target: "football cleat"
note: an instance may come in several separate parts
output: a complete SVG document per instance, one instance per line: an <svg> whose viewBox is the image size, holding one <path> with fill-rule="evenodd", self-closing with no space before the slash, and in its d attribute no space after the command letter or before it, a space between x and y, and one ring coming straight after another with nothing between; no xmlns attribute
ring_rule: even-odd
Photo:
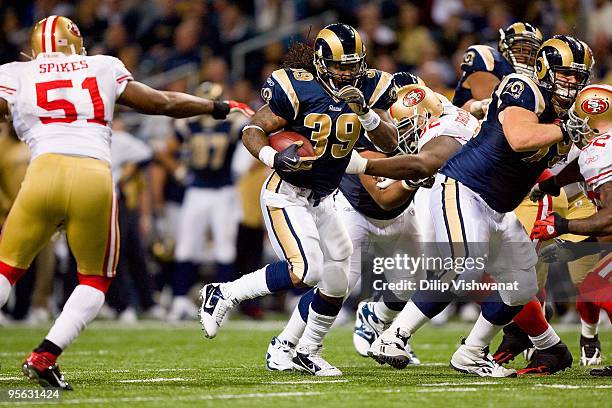
<svg viewBox="0 0 612 408"><path fill-rule="evenodd" d="M565 344L561 341L553 346L543 350L536 349L529 364L525 368L518 371L519 376L520 375L530 374L543 375L553 374L571 367L573 360L571 353Z"/></svg>
<svg viewBox="0 0 612 408"><path fill-rule="evenodd" d="M598 365L602 363L601 345L597 335L594 336L594 338L588 338L581 335L580 340L581 356L580 361L580 365L585 366Z"/></svg>
<svg viewBox="0 0 612 408"><path fill-rule="evenodd" d="M612 366L606 366L606 367L598 369L593 369L590 371L590 375L594 376L611 377L612 377Z"/></svg>
<svg viewBox="0 0 612 408"><path fill-rule="evenodd" d="M474 374L483 377L492 377L496 378L511 377L517 377L517 372L513 369L508 369L498 364L489 353L489 347L469 346L465 344L465 339L463 339L460 347L456 350L451 359L450 366L457 371L468 374Z"/></svg>
<svg viewBox="0 0 612 408"><path fill-rule="evenodd" d="M394 333L384 332L381 336L376 339L368 351L368 355L380 364L388 364L397 369L403 369L412 362L411 359L409 340L410 336L407 331L401 330L399 327Z"/></svg>
<svg viewBox="0 0 612 408"><path fill-rule="evenodd" d="M364 357L368 357L368 351L374 342L381 334L385 329L386 323L377 317L374 311L374 302L360 302L357 307L355 324L353 332L353 343L357 353Z"/></svg>
<svg viewBox="0 0 612 408"><path fill-rule="evenodd" d="M226 298L222 292L220 284L207 284L200 290L200 297L202 301L200 308L200 320L205 337L210 338L215 338L218 329L222 324L226 315L237 304L233 300Z"/></svg>
<svg viewBox="0 0 612 408"><path fill-rule="evenodd" d="M322 345L309 345L305 346L297 346L296 353L293 359L294 367L296 370L306 372L316 376L341 376L342 372L337 368L328 363L322 356Z"/></svg>
<svg viewBox="0 0 612 408"><path fill-rule="evenodd" d="M63 376L59 370L59 366L55 362L55 357L48 353L42 352L44 353L31 352L22 365L22 373L28 378L35 381L41 386L45 388L56 388L69 391L73 390L70 384L66 382Z"/></svg>
<svg viewBox="0 0 612 408"><path fill-rule="evenodd" d="M266 368L271 371L293 371L294 369L293 359L295 355L295 345L286 340L282 340L275 336L272 339L268 347L266 357Z"/></svg>
<svg viewBox="0 0 612 408"><path fill-rule="evenodd" d="M493 357L498 364L504 364L512 360L524 351L534 346L533 345L528 335L521 330L515 323L510 323L503 328L503 338L497 350L494 354Z"/></svg>

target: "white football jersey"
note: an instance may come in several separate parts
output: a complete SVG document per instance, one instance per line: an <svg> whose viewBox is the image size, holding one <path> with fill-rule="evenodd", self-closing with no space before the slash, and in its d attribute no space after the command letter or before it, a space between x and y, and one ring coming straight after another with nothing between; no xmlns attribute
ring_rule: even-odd
<svg viewBox="0 0 612 408"><path fill-rule="evenodd" d="M60 53L41 53L33 60L25 62L14 62L0 66L0 97L8 102L14 126L18 136L30 147L33 159L42 154L53 153L86 156L110 162L111 124L116 100L121 94L132 77L121 61L114 57L102 55L93 56L67 55Z"/></svg>
<svg viewBox="0 0 612 408"><path fill-rule="evenodd" d="M612 180L612 132L607 132L593 139L581 152L578 161L581 173L585 181L587 195L599 209L600 205L598 194L596 190L602 185Z"/></svg>
<svg viewBox="0 0 612 408"><path fill-rule="evenodd" d="M444 103L444 114L437 119L430 122L419 139L418 144L419 152L423 146L431 140L439 136L448 136L453 138L463 145L478 134L480 127L480 122L472 115L463 109L452 106L448 106Z"/></svg>

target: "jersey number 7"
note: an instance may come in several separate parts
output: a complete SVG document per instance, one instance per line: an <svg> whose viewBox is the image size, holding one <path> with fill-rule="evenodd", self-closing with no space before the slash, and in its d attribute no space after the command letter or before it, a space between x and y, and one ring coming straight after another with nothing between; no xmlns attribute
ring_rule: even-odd
<svg viewBox="0 0 612 408"><path fill-rule="evenodd" d="M72 123L78 119L78 115L75 105L66 99L62 99L48 100L48 91L60 88L73 88L72 80L56 80L54 81L44 82L36 84L36 89L37 105L42 108L48 111L63 110L65 115L64 117L45 117L41 116L40 119L43 124L56 123ZM104 118L104 114L105 110L103 101L100 95L97 81L95 77L86 77L81 84L81 88L87 90L91 99L93 105L94 117L86 121L103 125L107 124Z"/></svg>

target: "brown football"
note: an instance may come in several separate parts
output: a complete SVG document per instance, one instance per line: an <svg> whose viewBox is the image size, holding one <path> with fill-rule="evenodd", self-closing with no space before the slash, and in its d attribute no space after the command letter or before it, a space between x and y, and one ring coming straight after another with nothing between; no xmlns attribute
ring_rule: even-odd
<svg viewBox="0 0 612 408"><path fill-rule="evenodd" d="M288 131L282 131L277 133L270 136L269 140L270 146L279 152L287 148L288 146L297 141L302 141L303 143L297 152L300 157L310 157L315 156L314 149L309 139L300 134L296 132Z"/></svg>

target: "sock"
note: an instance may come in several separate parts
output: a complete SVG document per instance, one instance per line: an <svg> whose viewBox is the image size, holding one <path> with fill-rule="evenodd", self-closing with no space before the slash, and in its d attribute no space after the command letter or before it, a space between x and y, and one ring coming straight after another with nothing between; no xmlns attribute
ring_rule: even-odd
<svg viewBox="0 0 612 408"><path fill-rule="evenodd" d="M546 319L540 303L537 299L533 299L526 304L523 308L513 319L513 320L521 330L531 337L535 337L543 335L548 329L550 327Z"/></svg>
<svg viewBox="0 0 612 408"><path fill-rule="evenodd" d="M342 304L335 304L331 303L322 297L318 289L313 296L309 311L307 323L303 334L299 341L299 346L317 345L321 345L325 336L329 331L333 323L341 308Z"/></svg>
<svg viewBox="0 0 612 408"><path fill-rule="evenodd" d="M587 338L594 338L598 333L598 322L594 323L591 323L581 319L581 335Z"/></svg>
<svg viewBox="0 0 612 408"><path fill-rule="evenodd" d="M34 348L34 352L39 353L49 353L55 357L56 358L61 354L63 350L58 346L52 342L45 338L35 350ZM54 359L53 362L55 361Z"/></svg>
<svg viewBox="0 0 612 408"><path fill-rule="evenodd" d="M8 299L12 286L10 282L4 275L0 274L0 308L4 306Z"/></svg>
<svg viewBox="0 0 612 408"><path fill-rule="evenodd" d="M376 316L384 322L387 323L391 322L399 313L397 310L393 310L388 307L385 302L381 301L377 301L379 302L375 302L373 310Z"/></svg>
<svg viewBox="0 0 612 408"><path fill-rule="evenodd" d="M80 284L76 287L67 301L61 313L45 338L63 350L72 343L83 329L95 318L103 304L105 296L103 292L97 289L87 285Z"/></svg>
<svg viewBox="0 0 612 408"><path fill-rule="evenodd" d="M586 323L591 324L597 325L599 321L600 307L596 304L591 302L581 301L579 296L576 302L576 308L580 316L582 321Z"/></svg>
<svg viewBox="0 0 612 408"><path fill-rule="evenodd" d="M469 346L483 347L488 346L497 333L503 328L503 325L496 325L488 321L481 312L479 317L475 323L471 331L465 341L465 344Z"/></svg>
<svg viewBox="0 0 612 408"><path fill-rule="evenodd" d="M552 327L552 326L548 325L548 329L541 334L537 336L529 336L529 337L536 349L540 349L541 350L549 348L555 345L561 341L560 338Z"/></svg>
<svg viewBox="0 0 612 408"><path fill-rule="evenodd" d="M298 305L293 311L289 320L285 326L283 330L277 337L281 340L287 341L295 346L298 342L298 341L303 334L307 324L307 322L303 317L299 307Z"/></svg>
<svg viewBox="0 0 612 408"><path fill-rule="evenodd" d="M493 292L486 300L481 302L481 314L485 319L494 325L504 326L512 321L515 316L523 309L524 305L512 306L506 305L502 300L498 292Z"/></svg>
<svg viewBox="0 0 612 408"><path fill-rule="evenodd" d="M266 266L251 273L244 275L240 278L232 282L226 283L220 287L224 295L231 297L239 302L248 299L264 296L273 293L292 288L293 286L289 272L287 261L280 261Z"/></svg>
<svg viewBox="0 0 612 408"><path fill-rule="evenodd" d="M431 319L423 313L413 301L409 301L401 312L398 314L388 330L393 333L395 333L397 329L406 330L410 336L417 331L420 327Z"/></svg>

